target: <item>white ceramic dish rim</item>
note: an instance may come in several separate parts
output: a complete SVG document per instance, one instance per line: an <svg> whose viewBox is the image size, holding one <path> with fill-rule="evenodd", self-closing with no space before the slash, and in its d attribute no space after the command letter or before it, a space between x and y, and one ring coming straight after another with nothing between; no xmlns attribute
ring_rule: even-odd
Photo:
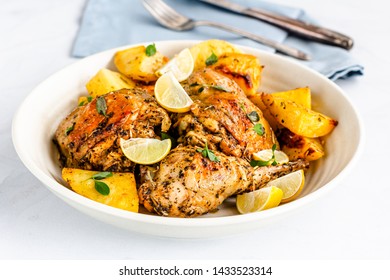
<svg viewBox="0 0 390 280"><path fill-rule="evenodd" d="M195 218L188 219L165 217L135 213L107 206L88 199L73 192L66 188L39 168L36 163L23 152L26 148L19 139L23 132L19 130L23 120L22 112L25 107L45 83L46 79L34 89L24 100L15 114L12 125L12 135L14 146L20 159L33 175L37 177L48 189L57 195L60 195L79 204L98 212L142 223L156 225L188 227L215 227L228 225L234 225L263 220L293 211L316 200L326 192L330 191L334 186L338 185L343 178L348 174L356 163L362 152L364 135L363 125L355 107L348 97L339 86L333 83L333 87L343 96L350 105L356 117L359 128L359 142L355 153L347 165L328 183L322 186L321 188L294 201L266 211L243 215L239 215L219 217ZM261 55L270 56L276 59L282 60L299 68L303 68L308 71L318 79L328 79L315 71L289 58L277 55L257 49L238 45L238 47L244 50L251 50ZM139 45L146 45L153 42L143 42L113 49L98 53L71 64L47 78L47 80L61 73L78 64L87 63L89 59L93 60L97 56L108 53L128 47ZM169 41L161 41L152 43L173 44L177 43L190 45L199 41L187 40L173 40Z"/></svg>

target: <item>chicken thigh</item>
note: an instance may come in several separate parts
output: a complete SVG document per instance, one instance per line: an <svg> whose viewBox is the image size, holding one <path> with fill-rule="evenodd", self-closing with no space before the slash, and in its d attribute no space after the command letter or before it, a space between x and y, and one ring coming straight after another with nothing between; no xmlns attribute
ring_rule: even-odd
<svg viewBox="0 0 390 280"><path fill-rule="evenodd" d="M253 153L265 149L270 149L277 141L273 131L259 108L254 105L246 96L240 87L231 79L208 68L193 73L183 85L183 86L194 102L190 112L179 114L173 118L173 126L176 130L179 136L178 142L183 144L203 147L207 141L210 148L214 150L219 150L228 155L244 158L250 160Z"/></svg>
<svg viewBox="0 0 390 280"><path fill-rule="evenodd" d="M223 153L219 152L214 152L218 160L213 161L203 155L196 147L188 146L179 146L171 151L169 155L161 161L157 169L153 172L145 166L143 182L138 191L140 201L148 211L158 213L159 215L177 217L193 217L201 215L217 209L218 206L227 198L233 195L251 191L258 189L262 187L272 180L296 170L308 168L308 163L301 160L282 165L252 168L246 160L231 156L227 156Z"/></svg>
<svg viewBox="0 0 390 280"><path fill-rule="evenodd" d="M99 97L94 99L88 104L78 107L65 118L59 125L55 134L54 141L58 146L60 154L60 160L63 166L90 170L129 171L133 171L135 164L125 157L120 147L119 142L120 138L158 138L161 131L165 132L170 128L171 122L167 112L159 106L153 97L145 91L134 89L130 90L122 89Z"/></svg>

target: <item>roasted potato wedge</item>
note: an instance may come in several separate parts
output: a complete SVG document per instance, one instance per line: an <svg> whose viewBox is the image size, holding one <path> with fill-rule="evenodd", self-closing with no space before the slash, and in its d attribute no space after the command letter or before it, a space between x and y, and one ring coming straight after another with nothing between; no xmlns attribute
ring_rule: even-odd
<svg viewBox="0 0 390 280"><path fill-rule="evenodd" d="M101 96L109 92L125 88L130 89L135 87L135 82L129 79L123 75L117 72L105 68L101 68L94 77L90 79L86 86L88 93L93 97Z"/></svg>
<svg viewBox="0 0 390 280"><path fill-rule="evenodd" d="M271 94L275 97L276 97L285 98L283 99L294 101L294 102L303 106L306 108L311 109L311 91L309 87L304 87L302 88L298 88L291 90L280 92L275 92Z"/></svg>
<svg viewBox="0 0 390 280"><path fill-rule="evenodd" d="M69 185L71 190L83 196L98 202L114 207L134 212L138 212L139 202L134 175L131 173L120 173L116 172L112 173L112 176L98 181L104 182L108 186L110 191L108 195L104 195L98 192L95 188L95 181L92 177L100 172L95 171L91 171L72 168L63 168L62 173L62 177Z"/></svg>
<svg viewBox="0 0 390 280"><path fill-rule="evenodd" d="M160 68L167 63L169 59L158 51L152 55L148 56L146 52L146 46L138 46L127 49L119 51L114 55L114 63L120 73L121 73L127 77L135 80L142 81L147 83L156 81L159 77L154 73Z"/></svg>
<svg viewBox="0 0 390 280"><path fill-rule="evenodd" d="M290 161L294 161L298 159L304 159L308 161L313 161L319 159L325 155L325 151L320 139L316 138L310 138L303 136L298 135L292 132L285 128L278 132L278 139L281 146L282 151L288 155Z"/></svg>
<svg viewBox="0 0 390 280"><path fill-rule="evenodd" d="M226 53L243 53L231 44L225 41L213 39L211 40L203 41L191 47L190 50L194 60L194 70L200 69L206 67L206 60L214 53L218 57Z"/></svg>
<svg viewBox="0 0 390 280"><path fill-rule="evenodd" d="M302 88L298 88L291 90L281 92L277 92L271 93L273 97L278 97L282 98L286 100L290 100L305 107L306 108L311 109L311 90L307 86ZM275 131L279 128L284 128L272 115L264 103L262 99L266 93L258 92L257 93L250 95L249 98L255 105L261 109L264 115L269 122L271 126Z"/></svg>
<svg viewBox="0 0 390 280"><path fill-rule="evenodd" d="M314 138L323 136L331 132L338 123L337 121L325 115L307 108L290 100L285 99L280 97L276 97L271 94L262 94L262 100L272 116L276 119L278 123L287 128L291 131L298 135Z"/></svg>
<svg viewBox="0 0 390 280"><path fill-rule="evenodd" d="M236 82L243 90L247 96L255 95L260 85L261 79L261 73L263 68L258 59L258 58L252 55L239 53L226 53L220 56L219 55L217 62L211 66L215 70L227 76Z"/></svg>

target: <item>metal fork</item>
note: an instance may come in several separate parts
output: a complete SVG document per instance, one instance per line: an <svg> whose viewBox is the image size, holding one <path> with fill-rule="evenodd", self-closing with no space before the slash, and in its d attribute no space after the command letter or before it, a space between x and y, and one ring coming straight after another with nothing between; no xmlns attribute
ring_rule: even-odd
<svg viewBox="0 0 390 280"><path fill-rule="evenodd" d="M181 15L161 0L143 0L143 5L153 16L160 24L170 29L178 31L183 31L190 30L198 26L209 26L222 29L250 39L265 45L269 46L282 53L303 60L310 60L309 55L297 49L284 45L280 43L237 28L225 25L220 23L203 20L196 21Z"/></svg>

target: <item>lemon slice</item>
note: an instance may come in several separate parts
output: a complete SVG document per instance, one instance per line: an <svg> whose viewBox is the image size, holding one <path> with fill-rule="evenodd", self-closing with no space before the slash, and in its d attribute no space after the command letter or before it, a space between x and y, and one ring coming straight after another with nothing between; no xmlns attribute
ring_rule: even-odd
<svg viewBox="0 0 390 280"><path fill-rule="evenodd" d="M191 99L178 81L174 76L172 72L168 72L159 77L155 85L154 91L156 100L161 106L167 110L172 112L176 112L180 113L189 111L190 107L193 103L192 99Z"/></svg>
<svg viewBox="0 0 390 280"><path fill-rule="evenodd" d="M147 138L133 138L126 140L122 138L120 140L120 146L125 156L135 163L142 164L152 164L161 161L169 152L171 148L171 140L169 139L162 140Z"/></svg>
<svg viewBox="0 0 390 280"><path fill-rule="evenodd" d="M237 196L236 205L238 211L242 214L253 212L257 212L275 207L279 205L282 199L283 195L283 191L275 186L268 186L270 187L265 187L258 190L240 195Z"/></svg>
<svg viewBox="0 0 390 280"><path fill-rule="evenodd" d="M275 158L275 162L276 160L277 164L284 164L289 162L289 159L287 155L283 151L277 150L276 149L273 153L272 149L264 149L266 150L262 150L253 154L253 159L256 160L267 162L267 161L271 161L274 152Z"/></svg>
<svg viewBox="0 0 390 280"><path fill-rule="evenodd" d="M171 71L175 77L179 82L186 80L192 73L194 68L194 60L190 51L188 48L185 48L176 56L156 72L157 76L160 76Z"/></svg>
<svg viewBox="0 0 390 280"><path fill-rule="evenodd" d="M291 201L298 197L302 190L305 183L305 179L304 172L303 170L299 170L294 172L293 172L286 175L278 178L269 182L266 186L274 186L280 188L283 192L282 203Z"/></svg>

